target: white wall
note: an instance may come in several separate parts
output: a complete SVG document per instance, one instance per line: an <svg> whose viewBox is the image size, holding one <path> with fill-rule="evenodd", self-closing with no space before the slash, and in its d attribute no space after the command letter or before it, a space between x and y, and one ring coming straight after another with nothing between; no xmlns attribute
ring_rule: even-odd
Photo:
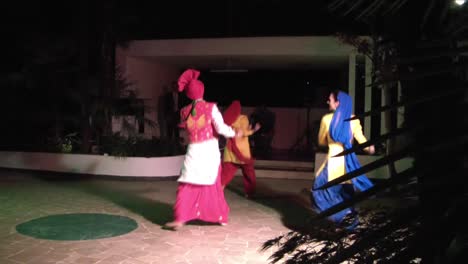
<svg viewBox="0 0 468 264"><path fill-rule="evenodd" d="M343 56L346 60L349 53L355 49L353 46L347 45L340 42L334 36L304 36L302 37L265 37L243 38L215 38L193 39L144 40L132 41L129 50L129 54L135 56L150 56L154 57L175 56L205 56L228 55L252 55L256 56L261 55L274 56L278 55L315 56L328 56L332 57Z"/></svg>
<svg viewBox="0 0 468 264"><path fill-rule="evenodd" d="M128 82L132 83L133 88L136 92L139 98L143 99L148 111L145 111L145 117L148 119L153 121L158 125L158 114L157 110L158 99L163 93L166 86L170 86L178 78L180 73L178 69L149 59L130 56L129 57L128 50L117 48L116 53L116 66L121 68ZM152 128L145 123L145 131L144 135L148 138L153 137L159 137L160 133L159 126Z"/></svg>
<svg viewBox="0 0 468 264"><path fill-rule="evenodd" d="M176 176L180 175L180 169L182 165L184 156L161 157L153 158L141 158L133 157L121 158L109 156L97 155L66 154L56 153L24 152L14 152L0 151L0 167L7 168L34 170L57 172L85 174L136 177L161 177Z"/></svg>

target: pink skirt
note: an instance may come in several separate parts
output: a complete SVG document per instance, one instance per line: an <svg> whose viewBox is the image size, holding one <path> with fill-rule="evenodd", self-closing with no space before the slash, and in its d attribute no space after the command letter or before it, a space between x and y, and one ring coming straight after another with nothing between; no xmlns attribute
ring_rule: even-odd
<svg viewBox="0 0 468 264"><path fill-rule="evenodd" d="M200 220L215 223L227 223L230 209L225 199L223 190L221 184L221 165L218 171L218 175L216 181L213 185L198 185L180 182L178 186L176 200L174 207L174 215L175 221L184 223L193 220Z"/></svg>

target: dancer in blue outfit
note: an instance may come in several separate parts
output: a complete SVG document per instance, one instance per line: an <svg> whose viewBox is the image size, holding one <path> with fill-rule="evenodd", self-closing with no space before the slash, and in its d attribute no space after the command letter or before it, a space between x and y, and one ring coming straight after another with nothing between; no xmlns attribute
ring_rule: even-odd
<svg viewBox="0 0 468 264"><path fill-rule="evenodd" d="M365 175L361 175L341 184L336 185L322 190L317 190L322 186L328 182L346 174L361 167L355 152L344 156L333 157L343 151L352 147L354 137L360 144L368 141L363 134L361 125L359 119L348 121L345 120L352 117L352 100L349 95L341 91L330 92L328 103L329 108L332 112L323 116L321 121L318 139L319 145L328 145L328 155L324 162L317 171L313 187L311 191L311 199L318 212L321 212L352 197L356 190L363 191L368 189L374 185ZM354 208L347 208L328 217L330 220L338 224L342 224L344 218L349 214L355 214ZM363 149L371 155L375 152L374 145ZM352 229L358 224L356 217L354 223L348 226L347 229Z"/></svg>

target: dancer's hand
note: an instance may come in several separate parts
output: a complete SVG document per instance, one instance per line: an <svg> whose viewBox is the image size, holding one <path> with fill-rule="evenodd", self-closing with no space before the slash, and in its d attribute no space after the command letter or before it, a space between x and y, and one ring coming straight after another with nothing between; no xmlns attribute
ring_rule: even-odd
<svg viewBox="0 0 468 264"><path fill-rule="evenodd" d="M256 123L254 128L254 132L258 131L261 127L260 123Z"/></svg>
<svg viewBox="0 0 468 264"><path fill-rule="evenodd" d="M255 128L252 128L252 124L249 124L249 130L253 130L253 132L254 132L258 131L261 127L260 123L256 123L254 127Z"/></svg>
<svg viewBox="0 0 468 264"><path fill-rule="evenodd" d="M370 154L371 154L371 155L375 153L375 149L374 145L372 145L370 146L365 148L364 151L365 151Z"/></svg>
<svg viewBox="0 0 468 264"><path fill-rule="evenodd" d="M240 129L238 130L236 130L236 134L235 137L238 138L242 137L244 134L242 130Z"/></svg>

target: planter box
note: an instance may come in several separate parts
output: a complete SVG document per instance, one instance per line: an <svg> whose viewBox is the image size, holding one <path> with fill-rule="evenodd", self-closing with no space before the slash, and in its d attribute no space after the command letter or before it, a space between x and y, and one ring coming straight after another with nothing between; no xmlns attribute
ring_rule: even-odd
<svg viewBox="0 0 468 264"><path fill-rule="evenodd" d="M5 168L48 171L55 172L101 175L112 176L139 177L168 177L180 175L180 170L183 162L184 156L157 157L150 158L134 157L128 157L124 158L118 157L98 155L71 154L53 153L29 152L14 152L0 151L0 167Z"/></svg>

